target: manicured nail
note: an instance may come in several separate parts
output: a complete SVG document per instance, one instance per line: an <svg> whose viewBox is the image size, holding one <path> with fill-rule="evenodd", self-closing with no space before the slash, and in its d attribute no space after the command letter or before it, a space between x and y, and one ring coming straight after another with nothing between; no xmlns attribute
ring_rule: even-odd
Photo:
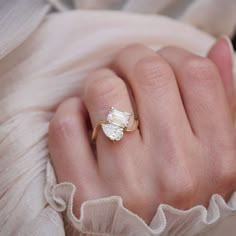
<svg viewBox="0 0 236 236"><path fill-rule="evenodd" d="M232 59L232 63L234 63L235 54L233 46L231 41L229 37L225 35L221 36L219 40L225 40L225 41L227 44L229 48L231 55Z"/></svg>

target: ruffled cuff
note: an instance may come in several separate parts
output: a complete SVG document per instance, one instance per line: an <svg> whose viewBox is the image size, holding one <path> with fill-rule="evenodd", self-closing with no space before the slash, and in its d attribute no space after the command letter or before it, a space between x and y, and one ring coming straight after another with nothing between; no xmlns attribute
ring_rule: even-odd
<svg viewBox="0 0 236 236"><path fill-rule="evenodd" d="M66 211L68 219L74 228L84 235L121 235L129 236L138 235L142 236L173 235L194 235L204 231L215 224L219 221L235 213L236 209L236 190L232 195L227 204L220 195L216 194L212 195L208 209L203 206L199 205L185 211L176 209L168 205L164 204L159 205L150 225L147 225L141 218L124 207L122 202L122 198L118 196L115 196L94 200L85 201L81 206L80 213L80 219L76 218L72 211L73 207L73 201L75 190L75 186L71 183L64 183L56 184L55 176L50 162L48 162L47 169L47 182L45 190L45 194L47 201L52 208L59 212Z"/></svg>

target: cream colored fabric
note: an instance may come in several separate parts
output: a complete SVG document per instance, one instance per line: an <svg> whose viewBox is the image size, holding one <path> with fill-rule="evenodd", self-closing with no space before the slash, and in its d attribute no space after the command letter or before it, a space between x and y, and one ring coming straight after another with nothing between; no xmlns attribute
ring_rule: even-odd
<svg viewBox="0 0 236 236"><path fill-rule="evenodd" d="M73 8L86 9L109 9L126 11L131 12L135 12L149 14L160 14L169 16L191 24L215 36L225 35L232 36L236 29L236 0L72 0L70 5L68 0L49 0L58 10L65 11Z"/></svg>
<svg viewBox="0 0 236 236"><path fill-rule="evenodd" d="M37 27L49 10L51 6L43 0L20 0L10 1L2 0L0 3L0 59L1 59L10 52L17 46L21 44Z"/></svg>
<svg viewBox="0 0 236 236"><path fill-rule="evenodd" d="M24 0L31 7L33 15L26 5L24 13L29 15L20 17L28 20L23 23L19 20L22 28L17 27L15 14L24 14L15 10L14 14L4 23L9 23L7 32L8 37L0 35L0 113L0 236L12 235L23 236L48 236L75 235L130 235L134 236L157 235L217 235L235 235L236 205L236 197L234 193L227 205L220 196L212 196L210 205L208 209L198 206L185 212L176 210L169 206L161 205L153 219L152 223L148 226L138 217L123 207L121 198L117 196L85 202L81 209L82 214L81 219L75 219L71 212L73 191L73 187L71 183L56 185L54 173L50 163L47 142L48 125L58 104L69 96L79 95L83 86L83 79L89 71L103 66L110 62L114 54L125 45L136 42L142 43L154 49L167 45L174 45L186 48L203 56L214 42L213 37L190 26L162 16L132 14L119 12L78 10L61 13L52 13L38 26L49 8L48 2L42 2ZM64 226L61 213L64 209L67 213L66 222ZM25 32L24 37L19 39L20 32ZM18 1L14 3L19 7L22 1ZM9 17L9 12L4 18Z"/></svg>

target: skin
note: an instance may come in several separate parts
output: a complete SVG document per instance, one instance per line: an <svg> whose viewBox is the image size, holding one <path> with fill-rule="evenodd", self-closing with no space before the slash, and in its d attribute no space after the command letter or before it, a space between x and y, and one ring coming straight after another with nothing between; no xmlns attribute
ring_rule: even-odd
<svg viewBox="0 0 236 236"><path fill-rule="evenodd" d="M88 75L83 98L75 97L67 99L58 108L49 126L49 148L58 183L66 181L74 183L78 190L74 202L74 214L79 217L81 203L88 200L117 195L122 197L124 206L141 217L149 224L156 212L157 207L162 203L168 204L180 209L187 209L199 204L207 206L211 195L217 193L221 195L227 200L235 189L236 177L236 139L234 127L234 97L232 81L232 58L230 48L225 38L220 38L209 52L206 58L201 57L180 48L168 47L156 52L142 45L132 45L125 48L115 57L111 67L98 70ZM96 156L93 152L88 134L88 120L94 126L101 120L105 118L111 106L123 111L134 112L140 121L139 128L134 132L126 133L121 141L113 143L100 130L96 142Z"/></svg>

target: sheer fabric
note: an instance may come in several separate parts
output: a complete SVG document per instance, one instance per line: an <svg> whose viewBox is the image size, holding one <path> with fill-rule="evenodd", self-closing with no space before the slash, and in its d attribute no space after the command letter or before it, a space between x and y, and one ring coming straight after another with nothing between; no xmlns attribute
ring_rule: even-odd
<svg viewBox="0 0 236 236"><path fill-rule="evenodd" d="M66 98L81 93L84 78L88 72L106 65L110 62L117 51L128 44L138 42L155 49L168 45L174 45L182 47L204 56L216 39L188 24L159 15L144 15L127 12L132 9L132 1L117 4L114 8L119 10L123 5L124 12L98 10L80 10L68 11L73 6L65 2L36 0L15 1L15 5L7 1L0 4L1 25L5 24L5 30L1 27L0 48L0 193L0 234L5 236L12 235L24 236L31 235L55 236L66 235L170 235L235 235L236 226L233 222L236 218L236 197L234 192L227 204L219 195L213 195L208 209L200 205L186 211L180 211L166 205L160 205L150 225L146 225L143 220L122 206L122 199L118 196L85 202L81 209L81 218L77 219L71 214L74 187L72 183L66 183L57 185L51 164L47 146L47 139L48 125L58 104ZM86 1L76 1L77 7ZM62 212L64 212L65 220L63 224ZM57 14L56 9L64 12ZM171 4L175 1L165 1ZM105 3L109 1L96 1Z"/></svg>

